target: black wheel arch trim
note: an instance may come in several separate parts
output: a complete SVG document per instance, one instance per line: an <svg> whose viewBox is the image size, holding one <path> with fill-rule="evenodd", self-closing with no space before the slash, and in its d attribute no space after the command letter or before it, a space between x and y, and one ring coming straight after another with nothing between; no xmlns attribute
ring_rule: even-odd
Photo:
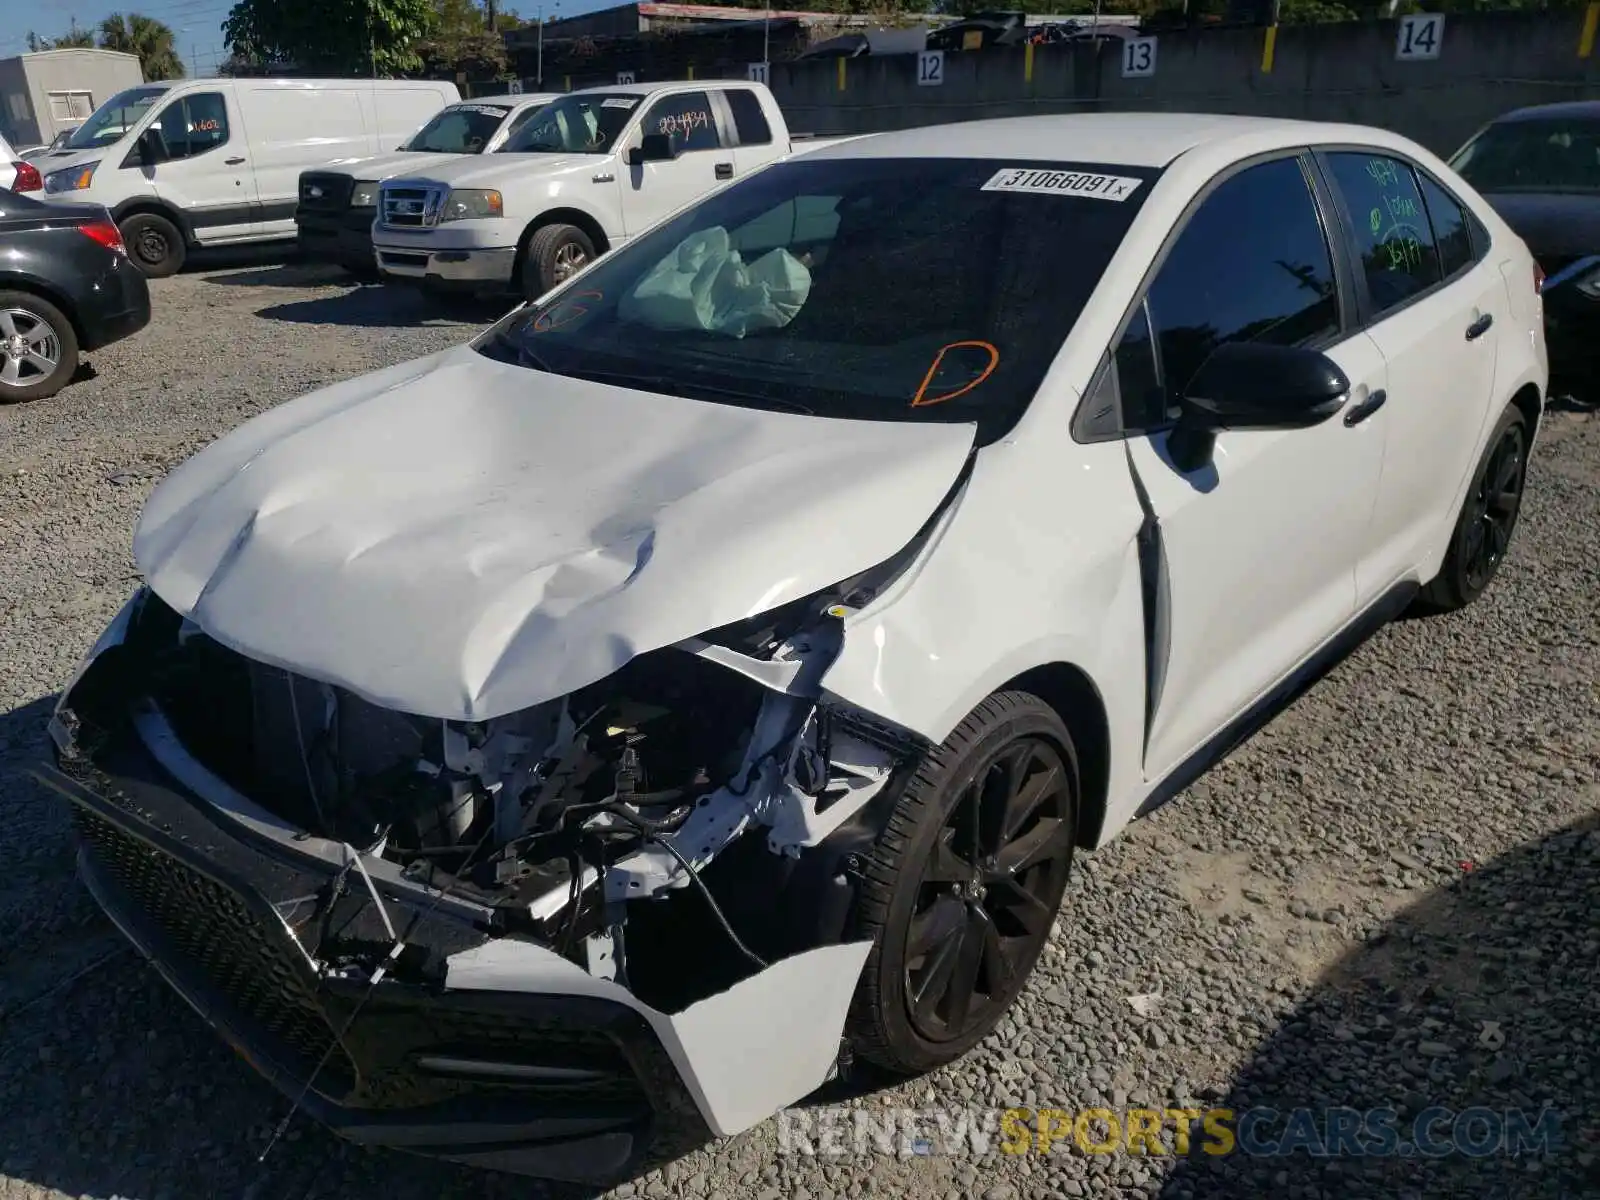
<svg viewBox="0 0 1600 1200"><path fill-rule="evenodd" d="M193 223L183 211L162 200L147 196L136 196L123 201L111 210L112 219L120 226L129 217L143 213L161 216L175 225L190 249L198 245Z"/></svg>
<svg viewBox="0 0 1600 1200"><path fill-rule="evenodd" d="M69 321L82 349L89 349L85 344L89 339L89 332L84 326L76 304L55 284L33 275L16 272L0 272L0 290L9 290L35 294L59 310Z"/></svg>

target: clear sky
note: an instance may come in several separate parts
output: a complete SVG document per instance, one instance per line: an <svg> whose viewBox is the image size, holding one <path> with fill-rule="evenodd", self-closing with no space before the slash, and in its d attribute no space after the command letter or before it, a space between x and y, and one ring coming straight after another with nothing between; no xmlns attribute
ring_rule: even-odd
<svg viewBox="0 0 1600 1200"><path fill-rule="evenodd" d="M149 0L143 3L120 3L116 0L0 0L0 9L8 10L6 18L0 25L0 59L25 51L27 33L31 31L42 37L56 37L67 32L75 19L80 27L96 28L104 17L114 12L136 12L160 20L174 30L178 48L191 75L210 75L226 57L220 27L234 0ZM623 1L612 0L545 0L545 14L549 19L580 14ZM501 9L519 13L525 20L537 17L540 6L539 0L508 0Z"/></svg>

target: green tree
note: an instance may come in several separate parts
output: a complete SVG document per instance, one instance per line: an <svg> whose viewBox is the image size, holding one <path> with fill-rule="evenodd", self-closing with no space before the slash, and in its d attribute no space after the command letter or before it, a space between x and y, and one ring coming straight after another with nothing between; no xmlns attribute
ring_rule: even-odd
<svg viewBox="0 0 1600 1200"><path fill-rule="evenodd" d="M434 0L435 17L432 36L417 43L415 48L428 70L453 74L460 70L474 75L503 73L507 65L504 41L499 30L506 28L504 15L496 15L497 32L489 32L486 9L473 0Z"/></svg>
<svg viewBox="0 0 1600 1200"><path fill-rule="evenodd" d="M140 14L112 13L100 23L100 43L101 48L138 55L145 80L167 80L184 78L186 72L180 55L177 50L173 31L162 22Z"/></svg>
<svg viewBox="0 0 1600 1200"><path fill-rule="evenodd" d="M95 44L93 31L77 27L74 20L68 33L56 38L43 38L30 31L26 36L26 42L29 52L38 52L56 49L83 48L93 48Z"/></svg>
<svg viewBox="0 0 1600 1200"><path fill-rule="evenodd" d="M224 41L230 51L243 61L288 64L321 73L359 76L369 74L390 76L419 69L423 64L415 43L431 35L437 16L433 0L237 0L223 24Z"/></svg>

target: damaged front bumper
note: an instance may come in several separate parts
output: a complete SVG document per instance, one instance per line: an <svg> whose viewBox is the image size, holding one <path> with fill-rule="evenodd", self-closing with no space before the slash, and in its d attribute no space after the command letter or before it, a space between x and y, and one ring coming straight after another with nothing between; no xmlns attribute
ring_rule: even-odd
<svg viewBox="0 0 1600 1200"><path fill-rule="evenodd" d="M847 939L851 858L881 827L888 771L870 763L848 731L824 732L821 772L843 761L845 785L829 804L773 804L781 780L771 760L743 773L747 798L733 804L726 787L702 796L677 837L699 885L657 846L633 850L592 878L581 871L571 883L572 911L590 894L600 915L578 944L561 944L563 888L505 896L448 883L419 860L401 866L383 852L309 832L246 795L202 760L147 686L152 660L128 641L141 598L137 596L91 652L50 722L56 761L37 774L72 805L82 878L110 917L190 1005L296 1106L348 1139L539 1177L604 1186L709 1139L745 1130L815 1089L836 1070L847 1008L870 947ZM765 747L763 727L788 721L798 671L699 642L687 651L748 674L770 699L752 742ZM765 955L758 970L727 960L725 943L708 923L702 897L718 897L733 926ZM627 936L629 971L608 958ZM807 701L807 731L823 711Z"/></svg>

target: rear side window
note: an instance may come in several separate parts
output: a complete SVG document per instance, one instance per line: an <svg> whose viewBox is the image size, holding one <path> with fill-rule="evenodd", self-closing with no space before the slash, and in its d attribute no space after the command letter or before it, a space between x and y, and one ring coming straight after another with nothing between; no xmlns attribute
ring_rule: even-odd
<svg viewBox="0 0 1600 1200"><path fill-rule="evenodd" d="M653 105L644 118L642 129L645 134L666 134L673 138L680 152L688 152L717 149L720 144L719 134L706 91L696 91L665 97Z"/></svg>
<svg viewBox="0 0 1600 1200"><path fill-rule="evenodd" d="M1459 271L1471 265L1475 258L1472 238L1466 213L1462 205L1431 178L1419 173L1421 189L1439 256L1443 277L1449 278Z"/></svg>
<svg viewBox="0 0 1600 1200"><path fill-rule="evenodd" d="M732 112L739 142L743 145L755 145L770 144L772 137L770 127L756 95L748 89L736 89L725 93Z"/></svg>
<svg viewBox="0 0 1600 1200"><path fill-rule="evenodd" d="M225 144L229 137L229 126L224 97L219 93L199 93L173 102L161 114L157 122L169 159L193 157Z"/></svg>
<svg viewBox="0 0 1600 1200"><path fill-rule="evenodd" d="M1327 154L1327 161L1333 180L1345 203L1374 312L1379 317L1441 281L1443 275L1426 208L1415 173L1407 163L1388 156L1350 152Z"/></svg>
<svg viewBox="0 0 1600 1200"><path fill-rule="evenodd" d="M1116 351L1125 425L1138 430L1163 424L1193 375L1217 346L1233 340L1286 345L1317 344L1336 336L1340 328L1337 286L1329 247L1308 181L1298 159L1286 158L1251 167L1224 181L1200 204L1179 236L1148 293L1144 312L1136 319Z"/></svg>

